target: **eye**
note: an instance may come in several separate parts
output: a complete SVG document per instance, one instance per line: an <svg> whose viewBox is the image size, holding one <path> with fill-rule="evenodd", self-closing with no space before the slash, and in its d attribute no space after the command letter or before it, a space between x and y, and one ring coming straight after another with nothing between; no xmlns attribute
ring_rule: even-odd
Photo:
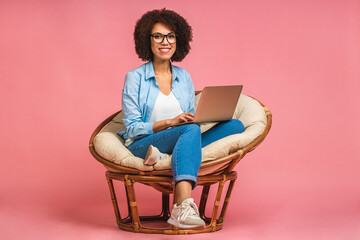
<svg viewBox="0 0 360 240"><path fill-rule="evenodd" d="M175 39L175 34L172 34L168 35L168 38L173 39Z"/></svg>
<svg viewBox="0 0 360 240"><path fill-rule="evenodd" d="M155 34L152 36L156 39L161 39L163 36L160 34Z"/></svg>

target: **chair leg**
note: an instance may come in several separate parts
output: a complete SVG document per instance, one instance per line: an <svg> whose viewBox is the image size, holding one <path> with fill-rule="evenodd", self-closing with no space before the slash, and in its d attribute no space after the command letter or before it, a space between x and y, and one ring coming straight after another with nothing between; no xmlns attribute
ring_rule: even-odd
<svg viewBox="0 0 360 240"><path fill-rule="evenodd" d="M236 178L235 180L231 180L229 184L226 196L224 200L224 202L221 213L219 219L219 223L223 223L226 213L228 205L235 182Z"/></svg>
<svg viewBox="0 0 360 240"><path fill-rule="evenodd" d="M210 225L214 230L216 229L217 219L217 214L220 203L220 201L222 193L223 188L226 181L225 177L224 179L219 182L218 190L216 196L213 209L212 216L211 220Z"/></svg>
<svg viewBox="0 0 360 240"><path fill-rule="evenodd" d="M128 217L132 223L132 216L131 212L130 201L129 197L128 188L126 186L126 181L123 181L126 195L127 203L128 213Z"/></svg>
<svg viewBox="0 0 360 240"><path fill-rule="evenodd" d="M128 202L130 206L132 218L132 222L134 227L135 232L139 232L140 224L140 219L138 213L137 205L136 201L134 188L132 180L128 179L128 175L125 175L125 183L128 194L129 200Z"/></svg>
<svg viewBox="0 0 360 240"><path fill-rule="evenodd" d="M210 185L204 185L203 188L202 192L201 199L200 203L199 208L200 217L203 218L205 214L205 210L208 197L209 189L210 189Z"/></svg>
<svg viewBox="0 0 360 240"><path fill-rule="evenodd" d="M116 218L116 221L118 225L122 223L121 217L118 205L117 199L115 193L114 187L112 179L110 179L107 175L106 177L110 191L112 201Z"/></svg>
<svg viewBox="0 0 360 240"><path fill-rule="evenodd" d="M169 203L170 197L169 199L169 194L162 193L162 212L160 214L162 217L164 221L168 219L170 215Z"/></svg>

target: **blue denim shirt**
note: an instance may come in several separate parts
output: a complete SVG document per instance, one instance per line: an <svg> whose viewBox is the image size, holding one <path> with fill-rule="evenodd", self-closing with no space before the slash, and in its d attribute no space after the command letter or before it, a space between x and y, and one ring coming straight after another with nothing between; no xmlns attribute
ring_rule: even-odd
<svg viewBox="0 0 360 240"><path fill-rule="evenodd" d="M156 80L152 61L150 61L127 73L125 77L124 87L122 93L122 100L123 122L126 130L118 131L118 133L125 141L128 140L133 141L137 139L153 133L153 126L154 122L149 122L159 91L159 87ZM187 113L190 112L195 114L195 108L194 103L195 95L194 86L190 74L185 69L175 66L170 62L172 73L172 83L171 90L179 102L183 112Z"/></svg>

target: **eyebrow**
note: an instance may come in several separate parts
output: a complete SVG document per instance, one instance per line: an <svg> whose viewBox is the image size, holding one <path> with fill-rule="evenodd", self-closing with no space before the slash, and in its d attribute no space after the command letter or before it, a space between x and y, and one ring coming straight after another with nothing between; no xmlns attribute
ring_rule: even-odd
<svg viewBox="0 0 360 240"><path fill-rule="evenodd" d="M167 35L175 32L170 32L166 34L160 33L161 32L156 32L151 34L158 34Z"/></svg>

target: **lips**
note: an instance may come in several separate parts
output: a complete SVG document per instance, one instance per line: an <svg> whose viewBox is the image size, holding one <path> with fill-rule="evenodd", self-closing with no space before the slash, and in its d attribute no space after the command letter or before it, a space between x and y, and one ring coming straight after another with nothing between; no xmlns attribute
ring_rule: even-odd
<svg viewBox="0 0 360 240"><path fill-rule="evenodd" d="M170 48L159 48L160 51L164 53L168 53L170 50Z"/></svg>

